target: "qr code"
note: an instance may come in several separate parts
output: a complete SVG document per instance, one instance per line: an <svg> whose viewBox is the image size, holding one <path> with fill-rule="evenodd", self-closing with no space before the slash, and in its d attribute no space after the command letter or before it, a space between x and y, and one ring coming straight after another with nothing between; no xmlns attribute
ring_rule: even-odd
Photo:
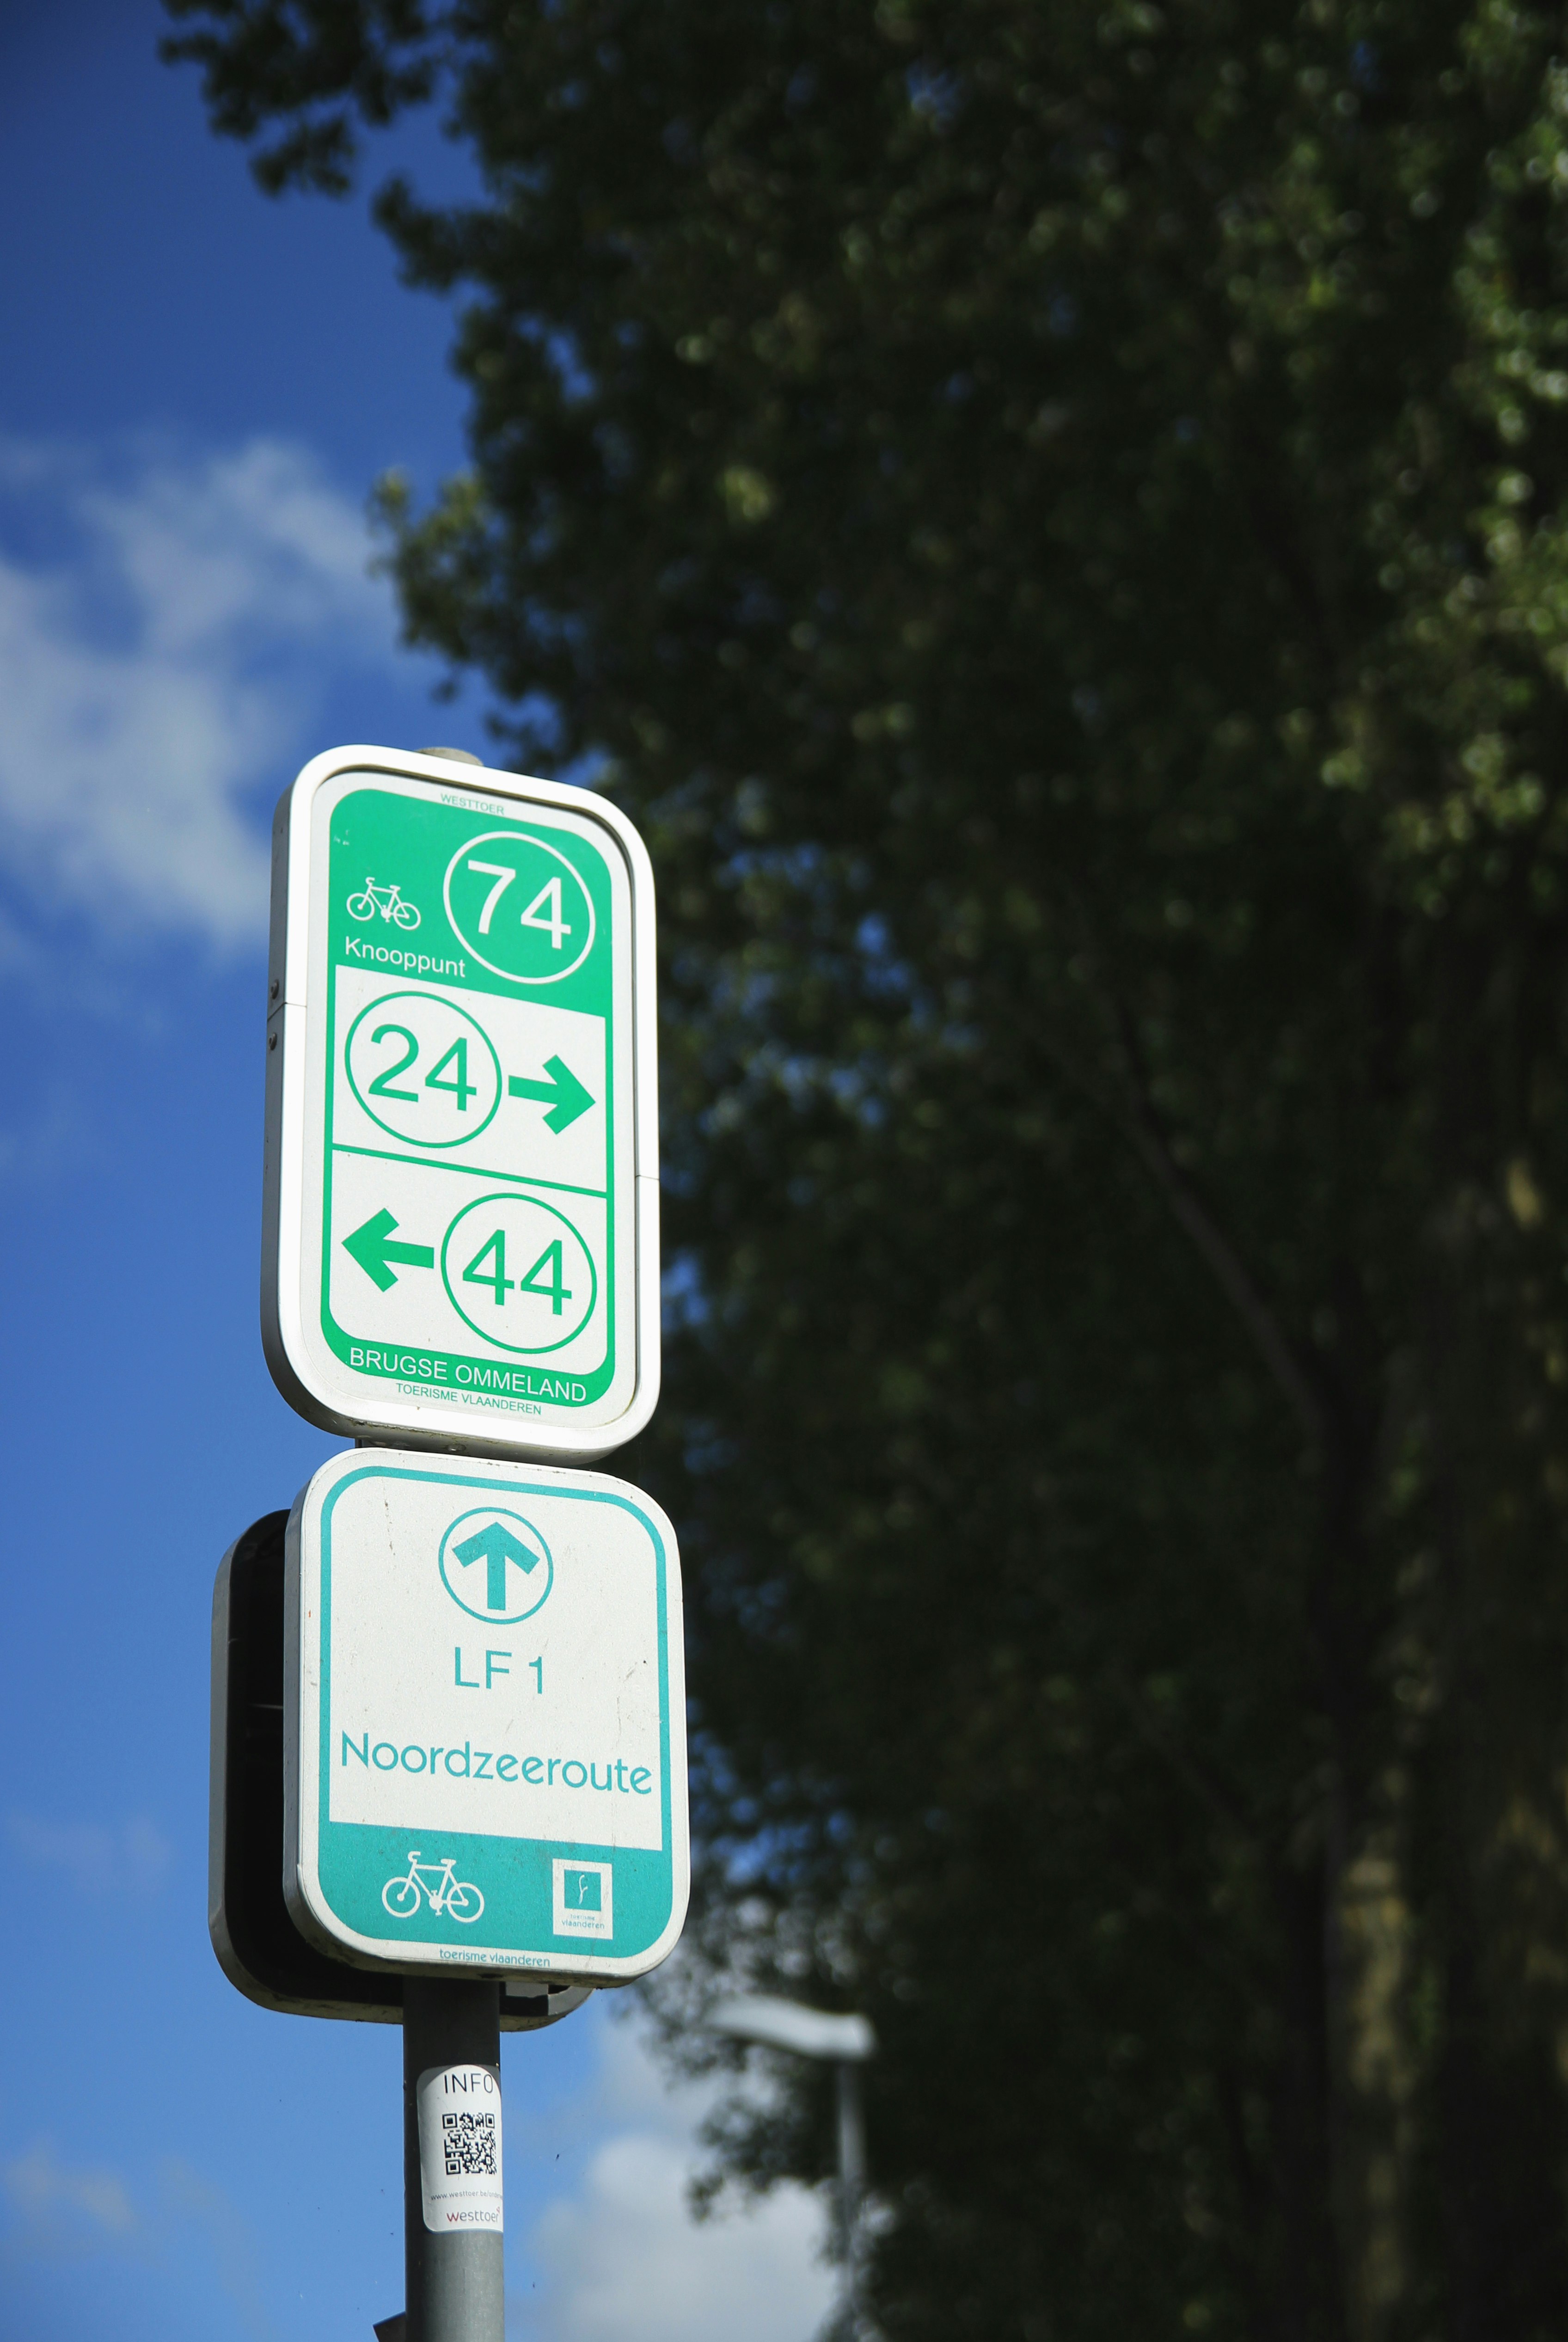
<svg viewBox="0 0 1568 2342"><path fill-rule="evenodd" d="M494 2178L497 2177L495 2115L493 2111L480 2114L450 2112L443 2114L443 2141L446 2174L451 2177L466 2176Z"/></svg>

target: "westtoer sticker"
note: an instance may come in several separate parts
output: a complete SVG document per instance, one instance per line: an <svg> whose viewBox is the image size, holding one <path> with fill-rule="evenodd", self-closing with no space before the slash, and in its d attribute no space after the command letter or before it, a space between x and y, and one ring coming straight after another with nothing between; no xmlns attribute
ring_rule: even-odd
<svg viewBox="0 0 1568 2342"><path fill-rule="evenodd" d="M416 2106L423 2217L426 2229L436 2234L478 2230L504 2232L502 2097L498 2074L490 2067L470 2064L423 2071L416 2081Z"/></svg>
<svg viewBox="0 0 1568 2342"><path fill-rule="evenodd" d="M420 755L355 746L314 758L284 796L275 821L267 1061L262 1331L270 1369L286 1398L315 1423L353 1436L394 1434L412 1445L572 1460L603 1456L644 1428L658 1394L658 1193L653 886L646 850L620 810L590 792Z"/></svg>
<svg viewBox="0 0 1568 2342"><path fill-rule="evenodd" d="M494 1974L523 1970L584 1983L632 1979L660 1964L680 1937L689 1882L681 1592L674 1534L658 1506L634 1487L604 1475L379 1449L335 1456L315 1474L292 1508L285 1541L285 1893L296 1927L324 1950L363 1966Z"/></svg>

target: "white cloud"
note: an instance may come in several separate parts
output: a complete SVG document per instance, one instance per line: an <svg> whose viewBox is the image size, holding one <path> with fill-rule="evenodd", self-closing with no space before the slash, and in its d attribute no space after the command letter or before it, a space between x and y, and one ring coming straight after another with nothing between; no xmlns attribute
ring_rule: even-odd
<svg viewBox="0 0 1568 2342"><path fill-rule="evenodd" d="M580 2196L548 2207L533 2231L533 2250L550 2283L549 2331L562 2342L729 2342L743 2333L749 2342L806 2342L822 2322L831 2297L831 2277L816 2260L822 2218L816 2201L800 2187L781 2187L754 2208L716 2214L698 2226L685 2204L692 2155L668 2139L630 2133L608 2141L594 2156Z"/></svg>
<svg viewBox="0 0 1568 2342"><path fill-rule="evenodd" d="M592 2037L596 2072L573 2084L565 2110L541 2107L519 2087L508 2113L508 2241L521 2243L534 2282L507 2299L507 2330L514 2342L811 2342L822 2330L834 2299L835 2276L823 2257L826 2205L808 2188L785 2185L757 2202L721 2208L704 2223L693 2218L686 2191L705 2154L695 2136L714 2087L669 2087L635 2029L593 2003L581 2020ZM0 2190L11 2217L0 2241L0 2261L116 2255L145 2266L184 2257L198 2237L221 2288L256 2342L266 2342L274 2330L265 2305L266 2267L252 2223L211 2178L175 2157L143 2157L130 2184L114 2168L66 2164L46 2137L0 2168ZM583 2167L544 2197L539 2181L554 2168L541 2154L545 2137L586 2147Z"/></svg>
<svg viewBox="0 0 1568 2342"><path fill-rule="evenodd" d="M18 1179L35 1186L52 1179L81 1156L88 1126L81 1101L56 1077L34 1112L19 1121L0 1125L0 1178ZM0 974L5 970L5 930L0 926Z"/></svg>
<svg viewBox="0 0 1568 2342"><path fill-rule="evenodd" d="M254 2227L222 2190L178 2157L165 2157L160 2165L157 2192L150 2211L137 2206L120 2174L111 2168L65 2164L51 2140L43 2139L0 2168L0 2186L15 2217L2 2248L12 2257L58 2260L105 2251L155 2264L180 2252L186 2233L194 2228L209 2253L217 2283L234 2305L245 2329L259 2342L271 2342L274 2329L262 2300L262 2265Z"/></svg>
<svg viewBox="0 0 1568 2342"><path fill-rule="evenodd" d="M576 2189L546 2204L527 2227L528 2253L540 2272L539 2290L511 2305L510 2330L528 2342L806 2342L822 2326L834 2298L834 2276L822 2257L825 2209L817 2197L801 2186L782 2186L756 2203L722 2207L704 2222L694 2220L688 2202L689 2181L704 2157L694 2134L714 2093L698 2087L671 2091L629 2025L600 2019L601 2073L590 2116L597 2139Z"/></svg>
<svg viewBox="0 0 1568 2342"><path fill-rule="evenodd" d="M139 1816L113 1830L96 1824L51 1824L33 1816L13 1813L6 1822L6 1836L18 1856L37 1867L63 1870L80 1891L95 1894L129 1889L141 1894L153 1894L162 1884L172 1862L173 1849L150 1819Z"/></svg>
<svg viewBox="0 0 1568 2342"><path fill-rule="evenodd" d="M253 941L264 932L268 870L264 820L246 796L279 775L334 671L391 665L396 631L389 586L367 575L370 544L363 514L303 448L259 438L233 452L198 455L145 446L113 467L64 449L0 441L0 496L6 511L69 549L48 561L0 553L0 857L28 888L122 928L195 929L222 946Z"/></svg>
<svg viewBox="0 0 1568 2342"><path fill-rule="evenodd" d="M34 2242L55 2248L77 2249L125 2241L140 2225L122 2178L112 2170L63 2165L51 2143L40 2142L0 2170L5 2191Z"/></svg>
<svg viewBox="0 0 1568 2342"><path fill-rule="evenodd" d="M214 2258L219 2285L234 2304L245 2328L261 2342L275 2332L263 2303L262 2264L254 2227L224 2192L178 2157L165 2157L161 2169L161 2195L170 2218L193 2223L204 2236Z"/></svg>

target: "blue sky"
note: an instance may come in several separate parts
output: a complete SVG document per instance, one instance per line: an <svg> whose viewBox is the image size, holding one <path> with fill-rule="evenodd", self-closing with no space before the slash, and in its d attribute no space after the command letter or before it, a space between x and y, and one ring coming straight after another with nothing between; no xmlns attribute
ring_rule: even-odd
<svg viewBox="0 0 1568 2342"><path fill-rule="evenodd" d="M434 668L399 650L387 589L367 573L366 489L393 463L425 491L462 457L460 395L444 367L449 320L437 303L404 290L361 205L268 202L205 126L194 75L157 65L158 10L145 0L0 0L0 189L6 330L0 339L0 1196L4 1206L8 1627L0 1640L0 1842L9 1922L0 1941L0 2340L342 2342L402 2304L398 2040L392 2029L292 2020L255 2010L220 1976L205 1932L207 1643L213 1573L224 1546L257 1515L285 1504L334 1443L293 1416L266 1377L256 1327L266 826L274 799L309 754L346 740L484 746L482 693L433 706ZM629 2023L597 2004L545 2036L506 2042L508 2329L519 2342L806 2342L827 2301L817 2204L787 2189L754 2212L694 2229L683 2207L702 2095L667 2090ZM428 186L459 185L464 165L429 125L396 135L397 158Z"/></svg>

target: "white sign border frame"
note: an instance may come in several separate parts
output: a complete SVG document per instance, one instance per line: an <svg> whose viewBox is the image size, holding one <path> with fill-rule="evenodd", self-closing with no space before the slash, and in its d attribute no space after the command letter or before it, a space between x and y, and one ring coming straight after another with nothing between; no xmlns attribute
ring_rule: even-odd
<svg viewBox="0 0 1568 2342"><path fill-rule="evenodd" d="M314 1519L315 1572L320 1568L320 1516L336 1483L369 1466L430 1468L438 1461L426 1451L376 1448L341 1453L318 1468L294 1501L285 1532L284 1696L284 1893L292 1920L302 1934L331 1957L357 1967L411 1975L481 1976L504 1983L533 1976L600 1987L629 1984L650 1973L670 1957L684 1931L690 1900L691 1869L683 1586L675 1531L663 1509L644 1489L609 1475L592 1475L594 1490L612 1491L651 1516L666 1546L666 1651L671 1817L671 1918L659 1937L644 1952L630 1957L597 1956L573 1948L529 1957L489 1952L469 1963L445 1950L436 1958L421 1959L394 1939L364 1937L330 1913L308 1852L318 1828L319 1671L308 1666L304 1629L320 1610L319 1576L307 1581L303 1528L308 1513ZM556 1475L526 1460L465 1456L455 1459L466 1469L494 1477L497 1489L510 1488L519 1469L547 1481ZM559 1479L573 1486L587 1476L564 1471Z"/></svg>
<svg viewBox="0 0 1568 2342"><path fill-rule="evenodd" d="M653 870L645 846L632 822L605 798L591 791L411 751L352 744L325 752L307 762L280 800L274 821L268 990L262 1285L262 1345L274 1382L296 1412L325 1430L381 1444L392 1439L444 1453L587 1464L631 1440L646 1426L657 1403L660 1382L660 1282L655 930ZM488 1416L482 1422L461 1424L454 1403L399 1396L390 1385L375 1386L374 1412L347 1403L367 1396L345 1368L341 1390L316 1366L306 1342L301 1306L309 1022L314 1008L309 991L313 810L318 790L341 775L355 771L430 782L480 797L548 806L602 825L626 867L632 908L632 1122L634 1269L634 1383L626 1408L612 1421L577 1426L568 1419Z"/></svg>

